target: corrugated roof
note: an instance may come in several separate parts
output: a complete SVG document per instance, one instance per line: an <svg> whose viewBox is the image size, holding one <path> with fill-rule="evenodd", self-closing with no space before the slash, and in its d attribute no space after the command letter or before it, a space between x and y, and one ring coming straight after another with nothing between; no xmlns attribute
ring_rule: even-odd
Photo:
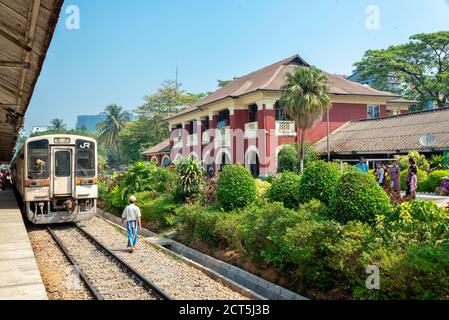
<svg viewBox="0 0 449 320"><path fill-rule="evenodd" d="M349 122L344 126L330 135L330 148L332 152L339 153L362 153L397 152L398 150L402 152L415 150L422 151L428 150L428 148L422 146L419 141L422 136L426 134L431 134L436 138L436 143L431 149L444 149L449 148L449 108L440 109L418 112L370 120L364 120ZM314 145L319 153L325 153L327 149L326 137Z"/></svg>
<svg viewBox="0 0 449 320"><path fill-rule="evenodd" d="M168 138L160 143L154 146L143 152L141 153L143 154L150 155L154 155L154 154L170 152L170 141Z"/></svg>
<svg viewBox="0 0 449 320"><path fill-rule="evenodd" d="M298 54L275 63L232 81L227 85L202 99L192 106L169 118L173 118L196 110L211 103L230 97L233 98L261 90L274 91L280 91L285 82L285 77L288 72L292 72L296 66L300 65L305 66L310 66ZM395 97L399 97L398 95L388 92L379 91L368 86L355 83L341 76L334 75L323 71L328 80L331 94L338 95L355 95Z"/></svg>
<svg viewBox="0 0 449 320"><path fill-rule="evenodd" d="M23 118L28 106L37 80L40 72L57 23L63 0L0 0L0 161L7 161L11 159L15 141L23 124Z"/></svg>

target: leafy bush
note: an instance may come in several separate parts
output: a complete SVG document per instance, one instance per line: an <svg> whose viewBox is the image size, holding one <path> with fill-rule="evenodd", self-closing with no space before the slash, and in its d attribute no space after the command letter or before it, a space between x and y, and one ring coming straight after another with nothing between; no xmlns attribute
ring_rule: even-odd
<svg viewBox="0 0 449 320"><path fill-rule="evenodd" d="M426 201L414 200L416 201L405 202L398 206L388 214L380 217L376 225L379 235L381 235L384 241L390 244L405 244L414 243L438 245L444 242L449 242L449 214L445 209L441 208L432 201Z"/></svg>
<svg viewBox="0 0 449 320"><path fill-rule="evenodd" d="M300 164L297 148L296 144L289 144L284 147L278 154L278 172L283 172L287 171L294 172L299 172ZM319 156L311 144L305 143L305 149L304 164L306 168L311 162L319 159Z"/></svg>
<svg viewBox="0 0 449 320"><path fill-rule="evenodd" d="M428 191L431 192L435 192L436 188L440 186L443 177L448 176L449 178L449 171L447 170L434 170L433 172L432 170L428 177Z"/></svg>
<svg viewBox="0 0 449 320"><path fill-rule="evenodd" d="M148 194L147 198L143 197L142 194L139 194L137 200L138 198L138 206L140 207L142 215L144 222L148 223L157 231L165 230L174 226L176 222L176 210L180 205L175 204L172 196L164 196L153 199L150 199L155 195Z"/></svg>
<svg viewBox="0 0 449 320"><path fill-rule="evenodd" d="M192 157L188 157L186 158L182 158L174 163L177 174L178 175L176 189L176 195L181 198L185 202L189 202L201 191L204 186L205 178L204 176L205 172L203 167L200 162Z"/></svg>
<svg viewBox="0 0 449 320"><path fill-rule="evenodd" d="M329 204L335 187L341 175L340 168L335 164L322 161L314 161L305 170L300 180L299 187L299 201L302 203L306 203L313 199L319 200L325 204Z"/></svg>
<svg viewBox="0 0 449 320"><path fill-rule="evenodd" d="M343 175L337 184L332 197L329 214L335 219L343 223L353 220L357 220L370 223L374 222L377 215L383 215L388 213L391 209L390 201L388 196L380 186L371 178L359 172L351 172Z"/></svg>
<svg viewBox="0 0 449 320"><path fill-rule="evenodd" d="M408 163L409 158L413 158L415 161L417 166L420 170L428 172L430 169L430 165L425 156L416 151L411 151L408 155L404 156L401 156L398 161L399 166L402 170L406 170L409 166L409 161Z"/></svg>
<svg viewBox="0 0 449 320"><path fill-rule="evenodd" d="M442 155L433 155L429 161L432 168L432 169L439 170L449 170L449 152L448 154Z"/></svg>
<svg viewBox="0 0 449 320"><path fill-rule="evenodd" d="M112 182L109 182L109 192L110 194L108 198L110 205L120 210L124 208L128 203L129 196L140 192L149 191L160 193L165 193L172 189L175 182L175 175L170 171L166 169L157 167L154 163L137 162L135 165L131 166L122 174L117 175L112 177Z"/></svg>
<svg viewBox="0 0 449 320"><path fill-rule="evenodd" d="M180 227L181 233L191 241L200 240L213 247L218 247L223 246L239 250L242 250L241 238L239 228L239 214L228 213L218 210L214 207L204 207L197 205L186 205L176 209L177 222Z"/></svg>
<svg viewBox="0 0 449 320"><path fill-rule="evenodd" d="M218 181L217 191L216 195L218 203L227 211L239 208L243 208L248 205L254 202L256 198L256 183L248 170L241 165L226 165L223 170Z"/></svg>
<svg viewBox="0 0 449 320"><path fill-rule="evenodd" d="M286 208L294 208L298 207L299 203L298 196L298 188L301 177L295 173L289 172L283 172L274 179L272 184L268 191L268 197L270 201L275 202L282 202Z"/></svg>
<svg viewBox="0 0 449 320"><path fill-rule="evenodd" d="M354 291L354 297L361 299L408 299L417 300L432 299L445 300L449 298L449 245L444 245L436 247L429 245L421 245L411 244L405 249L383 246L377 246L364 254L360 259L360 264L365 266L370 265L377 265L381 271L381 290L367 290L362 280L359 281L359 285Z"/></svg>
<svg viewBox="0 0 449 320"><path fill-rule="evenodd" d="M275 246L269 235L276 220L282 217L296 217L299 219L297 212L286 208L282 204L277 202L278 203L271 203L260 206L254 205L242 210L241 214L243 218L241 224L241 230L245 249L247 250L247 254L258 260L263 260L268 255L273 255L273 252L279 251Z"/></svg>
<svg viewBox="0 0 449 320"><path fill-rule="evenodd" d="M265 199L266 195L271 186L271 183L268 182L260 179L256 179L255 181L256 185L256 195L257 199Z"/></svg>
<svg viewBox="0 0 449 320"><path fill-rule="evenodd" d="M429 190L428 180L428 176L426 172L422 170L418 169L417 178L418 182L418 186L417 191L420 192L428 192ZM401 181L401 190L405 191L407 188L406 182L406 178L408 171L408 169L401 171L400 177Z"/></svg>

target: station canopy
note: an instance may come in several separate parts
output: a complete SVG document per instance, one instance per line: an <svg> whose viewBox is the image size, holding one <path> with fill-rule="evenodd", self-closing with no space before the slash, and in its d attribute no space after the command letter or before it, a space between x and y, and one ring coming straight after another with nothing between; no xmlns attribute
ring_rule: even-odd
<svg viewBox="0 0 449 320"><path fill-rule="evenodd" d="M24 122L24 117L29 104L57 23L63 2L63 0L0 0L0 163L6 163L11 160L16 140Z"/></svg>

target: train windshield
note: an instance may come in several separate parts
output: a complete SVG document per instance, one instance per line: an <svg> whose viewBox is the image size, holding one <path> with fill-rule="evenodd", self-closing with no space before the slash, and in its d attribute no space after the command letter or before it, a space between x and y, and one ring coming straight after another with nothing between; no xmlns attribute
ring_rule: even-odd
<svg viewBox="0 0 449 320"><path fill-rule="evenodd" d="M77 177L95 177L95 143L90 141L82 140L76 140L76 173Z"/></svg>
<svg viewBox="0 0 449 320"><path fill-rule="evenodd" d="M49 144L48 140L39 140L28 143L28 178L31 179L49 179Z"/></svg>

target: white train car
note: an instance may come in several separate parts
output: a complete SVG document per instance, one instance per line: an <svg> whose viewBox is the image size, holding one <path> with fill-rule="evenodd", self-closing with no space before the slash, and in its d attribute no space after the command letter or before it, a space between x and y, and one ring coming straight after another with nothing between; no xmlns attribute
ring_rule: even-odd
<svg viewBox="0 0 449 320"><path fill-rule="evenodd" d="M90 219L96 214L96 203L98 195L97 174L97 145L95 140L89 137L61 134L34 137L27 139L11 164L11 168L13 183L20 194L22 198L28 219L35 224L49 224L81 221Z"/></svg>

